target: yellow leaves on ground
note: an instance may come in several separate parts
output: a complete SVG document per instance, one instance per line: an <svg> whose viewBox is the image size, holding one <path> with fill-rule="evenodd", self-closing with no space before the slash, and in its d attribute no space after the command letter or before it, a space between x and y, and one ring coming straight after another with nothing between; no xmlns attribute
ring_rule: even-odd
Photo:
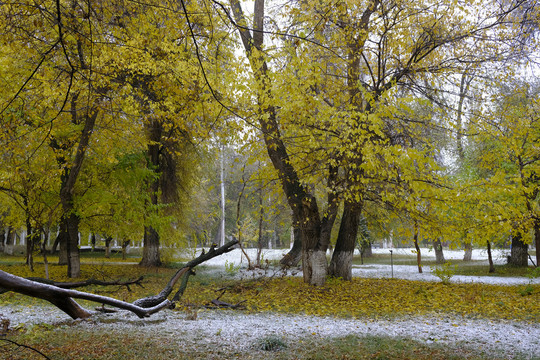
<svg viewBox="0 0 540 360"><path fill-rule="evenodd" d="M185 306L209 306L210 301L219 297L221 301L233 304L243 301L249 312L274 312L350 318L382 318L400 316L446 314L477 318L506 319L536 322L540 322L540 285L532 285L533 291L529 296L523 296L520 292L524 286L502 286L479 284L447 284L393 279L371 279L355 278L350 282L332 279L328 281L324 287L314 287L304 283L301 277L292 277L252 280L225 280L221 278L200 275L191 277L181 302ZM96 292L130 302L139 298L159 293L176 270L172 269L147 269L132 265L124 265L82 264L82 275L86 278L94 278L102 280L125 279L133 279L144 275L143 287L131 286L129 290L117 286L111 287L87 287L85 291ZM38 264L33 274L23 265L9 266L3 265L2 269L17 275L26 277L35 276L39 277L42 265ZM51 280L66 281L64 266L50 265ZM9 303L16 295L5 295L0 296L0 302Z"/></svg>
<svg viewBox="0 0 540 360"><path fill-rule="evenodd" d="M438 283L419 282L393 279L354 279L350 282L335 280L328 281L325 287L314 287L304 283L301 278L281 278L277 279L235 283L221 299L232 304L245 300L249 311L271 311L287 313L302 313L311 315L361 318L368 317L373 318L409 315L424 315L444 313L473 317L513 319L517 320L540 321L540 309L538 308L539 292L524 297L519 294L519 287L476 284L459 284L445 285ZM196 287L192 287L186 292L184 301L194 304L206 300L200 296L206 292L206 296L217 296L213 290Z"/></svg>

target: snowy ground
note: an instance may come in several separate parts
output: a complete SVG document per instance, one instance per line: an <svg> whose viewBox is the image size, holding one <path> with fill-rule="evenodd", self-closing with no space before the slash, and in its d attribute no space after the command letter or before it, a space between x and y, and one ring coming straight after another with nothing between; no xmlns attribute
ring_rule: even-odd
<svg viewBox="0 0 540 360"><path fill-rule="evenodd" d="M379 264L353 265L353 276L357 277L378 278L397 278L410 280L433 281L439 281L441 280L432 274L430 266L423 266L423 273L419 274L417 266L403 265L396 265L390 266L390 259L388 264ZM461 282L465 283L474 282L490 284L513 285L522 285L531 282L534 284L540 284L540 278L532 280L524 277L471 276L454 275L451 279L452 282ZM205 262L205 265L216 266L220 267L229 264L233 266L247 267L247 260L239 248L235 250ZM287 252L286 248L278 250L263 250L262 255L263 260L280 260ZM483 261L486 268L488 267L487 254L485 250L475 249L472 255L472 260L479 261ZM506 262L507 250L495 250L492 255L493 259L496 264L502 264ZM445 259L451 261L463 258L463 251L445 250L444 253ZM414 255L411 248L393 248L393 255ZM434 252L426 248L421 249L422 259L426 260L435 258ZM247 249L246 251L250 259L254 260L256 256L256 249ZM382 253L389 254L391 249L373 249L373 253Z"/></svg>
<svg viewBox="0 0 540 360"><path fill-rule="evenodd" d="M188 320L183 312L166 310L153 315L148 319L139 319L130 313L122 312L115 314L97 314L88 321L72 321L62 312L51 306L43 305L38 309L13 305L0 307L0 313L10 319L12 327L17 325L28 326L37 323L55 324L60 327L68 326L75 331L80 330L112 332L128 330L156 336L166 336L171 339L178 339L178 346L187 349L214 349L218 347L225 351L236 352L253 351L258 341L268 336L275 335L290 343L297 339L322 339L353 334L360 335L380 335L411 338L427 343L449 344L456 350L465 347L477 350L489 358L490 354L501 358L540 359L540 324L501 320L495 321L444 316L438 317L409 317L387 320L359 320L293 315L265 314L247 314L237 311L220 311L202 310L195 321ZM429 267L425 267L426 273L418 274L415 266L394 265L394 277L430 281L439 279L429 273ZM390 277L392 273L389 265L354 266L354 276L379 277ZM490 277L456 277L452 281L497 283L502 284L526 284L530 279ZM239 250L211 260L206 265L221 267L227 264L247 265ZM279 259L287 250L265 250L264 259ZM462 252L445 251L446 259L461 258ZM479 251L475 251L472 259L484 259L486 255ZM395 255L401 252L411 254L410 249L393 249ZM425 248L423 258L434 256ZM502 262L505 254L497 254L498 261ZM378 249L377 252L388 252L388 249ZM249 250L254 259L254 251Z"/></svg>

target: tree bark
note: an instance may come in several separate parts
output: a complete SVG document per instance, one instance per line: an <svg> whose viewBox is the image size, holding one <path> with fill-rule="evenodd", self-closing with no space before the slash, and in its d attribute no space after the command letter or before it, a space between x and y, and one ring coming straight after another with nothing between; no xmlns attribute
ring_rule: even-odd
<svg viewBox="0 0 540 360"><path fill-rule="evenodd" d="M140 266L151 267L161 266L162 263L160 257L160 241L159 234L152 225L146 225L144 233L143 254ZM160 143L162 139L162 134L163 128L160 122L156 120L152 120L146 124L148 133L149 143L147 149L147 166L155 172L159 172L160 158ZM155 176L148 184L150 193L150 202L149 206L153 208L149 211L158 211L154 208L158 205L159 181L159 177Z"/></svg>
<svg viewBox="0 0 540 360"><path fill-rule="evenodd" d="M4 253L4 246L6 239L5 227L4 225L0 220L0 252Z"/></svg>
<svg viewBox="0 0 540 360"><path fill-rule="evenodd" d="M140 299L132 303L128 303L112 298L107 297L60 287L30 280L13 275L0 270L0 288L49 301L74 319L87 318L93 314L89 312L72 299L74 298L82 299L100 303L127 310L132 312L141 318L147 317L173 304L167 297L169 296L175 283L181 278L183 279L182 285L173 298L173 301L177 301L185 288L189 275L192 274L191 270L196 266L212 258L233 250L233 246L237 244L237 241L231 241L219 249L211 248L208 253L204 253L189 262L172 277L165 288L159 295L147 298ZM78 284L64 284L66 287Z"/></svg>
<svg viewBox="0 0 540 360"><path fill-rule="evenodd" d="M61 252L62 250L62 239L64 243L67 259L68 277L80 277L79 233L78 228L80 220L75 211L74 204L74 198L75 186L83 164L86 153L99 111L95 110L88 110L81 116L78 112L77 104L78 94L72 96L71 107L72 124L83 124L84 126L80 134L79 141L72 164L68 165L65 155L58 155L57 161L64 169L61 179L60 192L60 200L62 205L61 232L64 232L61 238ZM54 149L65 151L67 146L58 144L54 138L50 143Z"/></svg>
<svg viewBox="0 0 540 360"><path fill-rule="evenodd" d="M466 242L464 246L465 251L463 259L463 261L468 262L470 262L472 259L472 243L470 242Z"/></svg>
<svg viewBox="0 0 540 360"><path fill-rule="evenodd" d="M8 227L4 249L4 253L9 255L13 255L14 246L15 232L12 226Z"/></svg>
<svg viewBox="0 0 540 360"><path fill-rule="evenodd" d="M436 262L437 264L441 264L445 263L445 261L442 244L440 240L441 239L438 239L433 241L433 247L435 252L436 258Z"/></svg>
<svg viewBox="0 0 540 360"><path fill-rule="evenodd" d="M146 226L144 231L143 254L141 262L139 264L140 266L149 267L155 267L163 265L160 258L159 246L160 248L159 236L156 230L151 226Z"/></svg>
<svg viewBox="0 0 540 360"><path fill-rule="evenodd" d="M521 234L516 234L512 235L511 250L511 254L509 260L509 264L514 266L523 267L528 267L528 244L523 242Z"/></svg>
<svg viewBox="0 0 540 360"><path fill-rule="evenodd" d="M287 268L297 266L300 261L301 261L302 257L302 247L301 230L299 226L295 225L293 227L293 239L294 237L293 245L291 249L280 261L280 265Z"/></svg>
<svg viewBox="0 0 540 360"><path fill-rule="evenodd" d="M491 244L489 240L487 242L487 248L489 267L489 273L494 273L495 271L495 269L492 257Z"/></svg>
<svg viewBox="0 0 540 360"><path fill-rule="evenodd" d="M423 271L421 261L421 250L419 246L418 239L418 225L416 221L415 220L414 227L414 236L413 238L416 252L418 271L419 273L423 273Z"/></svg>
<svg viewBox="0 0 540 360"><path fill-rule="evenodd" d="M536 253L536 266L540 266L540 220L538 219L537 219L534 224L534 234Z"/></svg>
<svg viewBox="0 0 540 360"><path fill-rule="evenodd" d="M352 280L352 261L356 243L361 216L362 208L361 204L346 202L345 204L335 248L330 262L329 275L347 280Z"/></svg>

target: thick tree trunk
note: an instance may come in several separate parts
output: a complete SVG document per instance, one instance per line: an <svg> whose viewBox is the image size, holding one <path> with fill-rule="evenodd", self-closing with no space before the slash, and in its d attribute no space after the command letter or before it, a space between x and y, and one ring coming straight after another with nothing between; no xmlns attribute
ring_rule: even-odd
<svg viewBox="0 0 540 360"><path fill-rule="evenodd" d="M491 244L489 240L487 242L487 248L489 267L489 273L494 273L495 271L495 269L492 257Z"/></svg>
<svg viewBox="0 0 540 360"><path fill-rule="evenodd" d="M105 241L105 258L110 258L110 251L111 253L110 246L113 239L111 236L107 236L104 241Z"/></svg>
<svg viewBox="0 0 540 360"><path fill-rule="evenodd" d="M80 262L79 239L79 224L80 220L78 215L71 213L67 218L67 231L68 235L67 242L67 250L68 262L67 267L68 273L68 277L75 278L80 276Z"/></svg>
<svg viewBox="0 0 540 360"><path fill-rule="evenodd" d="M150 226L146 226L144 232L143 255L142 259L139 265L147 267L152 267L161 266L162 264L160 257L160 253L159 249L160 247L159 240L159 236L155 229Z"/></svg>
<svg viewBox="0 0 540 360"><path fill-rule="evenodd" d="M309 249L302 252L303 274L304 282L308 283L315 286L321 286L325 284L327 273L327 265L326 250L314 249Z"/></svg>
<svg viewBox="0 0 540 360"><path fill-rule="evenodd" d="M289 252L280 260L280 265L284 267L293 267L298 265L302 258L302 246L301 231L300 227L295 225L293 228L293 245Z"/></svg>
<svg viewBox="0 0 540 360"><path fill-rule="evenodd" d="M511 250L511 254L509 260L509 264L515 266L524 267L528 267L528 244L523 242L521 234L517 234L512 236Z"/></svg>
<svg viewBox="0 0 540 360"><path fill-rule="evenodd" d="M60 229L58 233L57 237L53 246L53 253L56 252L56 248L59 247L58 254L59 256L58 265L67 265L68 261L67 242L68 237L66 229L67 229L67 226L62 218L60 225Z"/></svg>
<svg viewBox="0 0 540 360"><path fill-rule="evenodd" d="M441 239L438 239L433 241L433 247L435 252L436 258L436 263L439 264L443 264L446 262L445 261L442 244L440 240Z"/></svg>
<svg viewBox="0 0 540 360"><path fill-rule="evenodd" d="M160 257L160 241L159 234L152 225L146 225L144 233L143 254L140 264L141 266L152 267L161 266L162 263ZM148 146L147 157L148 167L154 171L159 171L160 157L160 143L162 139L162 133L163 129L161 124L156 119L146 124L150 142ZM159 179L155 177L149 184L151 206L155 207L158 203Z"/></svg>
<svg viewBox="0 0 540 360"><path fill-rule="evenodd" d="M345 203L337 240L330 264L329 275L347 280L352 280L352 261L356 243L361 216L362 208L361 204Z"/></svg>
<svg viewBox="0 0 540 360"><path fill-rule="evenodd" d="M159 236L156 230L150 226L145 227L143 247L143 257L139 265L147 267L152 267L161 266L162 264L160 257L160 251Z"/></svg>

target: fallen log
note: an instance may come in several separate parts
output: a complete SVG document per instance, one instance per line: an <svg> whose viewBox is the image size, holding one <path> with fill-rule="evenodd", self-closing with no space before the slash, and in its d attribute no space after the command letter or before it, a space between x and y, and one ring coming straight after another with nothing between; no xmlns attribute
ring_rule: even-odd
<svg viewBox="0 0 540 360"><path fill-rule="evenodd" d="M92 313L80 306L74 299L79 299L88 300L99 303L130 311L141 318L147 317L167 307L174 307L174 301L178 301L186 287L189 276L194 274L193 268L202 263L210 259L233 250L238 241L234 240L217 249L214 244L207 253L203 252L199 257L190 261L183 267L177 271L164 288L158 295L140 299L132 303L122 301L108 297L75 290L24 278L16 276L0 270L0 288L48 301L70 316L74 319L91 317ZM168 298L179 278L183 278L180 288L174 296L172 302Z"/></svg>
<svg viewBox="0 0 540 360"><path fill-rule="evenodd" d="M74 301L73 298L88 300L112 306L132 312L141 318L147 317L170 305L170 301L166 300L155 306L150 308L143 308L139 306L112 298L79 291L70 289L65 289L52 285L40 283L10 274L0 270L0 287L29 296L43 299L49 301L74 319L91 317L91 313Z"/></svg>
<svg viewBox="0 0 540 360"><path fill-rule="evenodd" d="M169 296L172 292L173 288L180 278L182 278L181 286L172 299L173 303L179 301L186 287L190 275L194 275L193 268L202 263L216 257L233 250L238 242L237 240L233 240L216 249L217 245L213 244L208 252L203 252L196 258L187 263L175 273L161 292L157 295L136 300L136 301L132 303L143 308L156 306Z"/></svg>
<svg viewBox="0 0 540 360"><path fill-rule="evenodd" d="M60 288L69 289L84 287L92 285L107 286L125 286L129 289L129 285L135 285L142 286L141 282L145 278L142 276L137 279L125 281L116 280L110 281L104 281L93 279L92 278L84 281L74 282L58 282L47 279L35 277L28 277L25 279L36 282L55 286ZM0 288L0 294L10 291L9 289Z"/></svg>

